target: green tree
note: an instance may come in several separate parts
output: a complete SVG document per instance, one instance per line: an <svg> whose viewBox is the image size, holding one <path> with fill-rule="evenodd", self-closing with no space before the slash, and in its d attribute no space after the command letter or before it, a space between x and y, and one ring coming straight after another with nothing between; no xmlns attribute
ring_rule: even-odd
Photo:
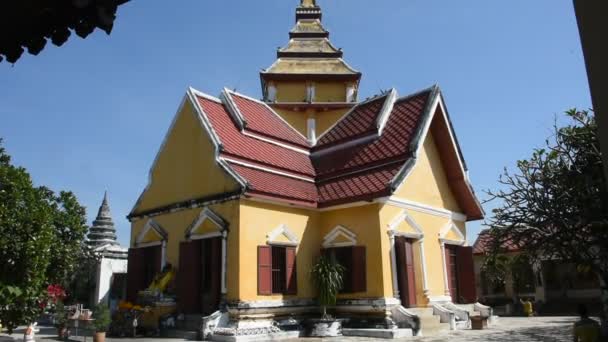
<svg viewBox="0 0 608 342"><path fill-rule="evenodd" d="M516 172L504 171L499 180L502 190L488 192L492 200L497 200L499 205L487 223L491 226L492 242L491 255L497 255L504 252L502 246L515 243L533 262L537 262L542 258L571 262L581 267L590 269L598 276L602 285L602 294L605 310L608 306L608 196L606 180L603 175L603 168L596 122L592 112L573 110L565 112L570 123L560 128L555 123L553 136L545 141L545 148L535 149L530 159L517 161Z"/></svg>
<svg viewBox="0 0 608 342"><path fill-rule="evenodd" d="M55 283L65 285L69 283L71 273L78 263L79 258L87 252L83 242L87 231L85 214L85 210L78 202L72 192L61 192L57 194L45 187L36 187L25 169L11 164L10 157L2 146L0 141L0 261L0 319L9 331L21 324L32 322L40 314L45 298L45 292L47 285Z"/></svg>

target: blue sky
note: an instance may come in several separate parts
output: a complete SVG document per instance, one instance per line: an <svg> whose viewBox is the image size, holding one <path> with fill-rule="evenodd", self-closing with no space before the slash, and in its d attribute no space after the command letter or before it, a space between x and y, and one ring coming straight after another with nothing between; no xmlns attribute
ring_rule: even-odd
<svg viewBox="0 0 608 342"><path fill-rule="evenodd" d="M125 217L147 182L148 170L187 87L191 86L216 96L224 86L260 98L259 70L274 62L276 48L287 42L287 33L293 24L296 0L181 1L133 0L120 8L113 32L110 36L98 30L83 41L74 34L63 47L58 48L49 43L39 56L25 55L13 66L5 62L0 63L0 136L16 164L26 167L37 184L73 191L87 208L89 221L93 220L106 188L121 242L128 244L129 224ZM324 11L324 22L335 45L344 49L346 61L363 73L361 98L373 95L381 89L395 87L403 95L439 83L443 91L476 191L485 199L482 189L497 188L497 178L502 169L525 157L549 135L554 117L571 107L587 108L591 106L583 59L571 0L448 1L444 0L318 0ZM470 223L469 241L474 241L482 222Z"/></svg>

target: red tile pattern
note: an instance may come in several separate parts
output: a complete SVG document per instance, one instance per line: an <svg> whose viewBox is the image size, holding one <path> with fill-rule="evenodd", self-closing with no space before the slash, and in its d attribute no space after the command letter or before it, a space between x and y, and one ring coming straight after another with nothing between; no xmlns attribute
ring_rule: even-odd
<svg viewBox="0 0 608 342"><path fill-rule="evenodd" d="M317 189L314 183L255 169L231 163L228 164L240 175L247 180L251 190L271 196L276 196L287 199L294 199L300 201L310 202L311 204L315 204L318 198L317 193Z"/></svg>
<svg viewBox="0 0 608 342"><path fill-rule="evenodd" d="M275 139L305 148L310 148L310 145L305 137L299 133L276 114L271 111L266 105L235 94L231 94L232 99L247 123L246 130L262 135L268 138Z"/></svg>
<svg viewBox="0 0 608 342"><path fill-rule="evenodd" d="M247 195L313 207L325 207L387 196L391 194L391 182L410 157L412 141L422 127L422 117L430 99L431 89L396 101L381 136L377 135L376 122L388 96L380 97L357 107L322 138L318 145L311 148L303 137L264 105L236 94L231 95L236 105L247 122L246 130L270 139L311 152L310 155L249 136L240 131L223 104L201 97L196 98L221 143L220 156L227 160L231 168L248 182ZM335 147L354 141L359 141L354 145L342 148ZM309 178L315 182L298 179L293 176Z"/></svg>
<svg viewBox="0 0 608 342"><path fill-rule="evenodd" d="M473 254L477 255L481 255L489 252L493 240L489 230L485 229L480 232L473 246ZM501 248L506 252L516 252L520 249L514 242L509 240L502 243Z"/></svg>
<svg viewBox="0 0 608 342"><path fill-rule="evenodd" d="M213 129L218 135L223 148L222 155L229 157L234 157L267 166L272 167L302 175L314 176L314 171L309 156L286 148L250 137L242 134L233 121L230 115L222 104L198 96L198 101L209 120Z"/></svg>
<svg viewBox="0 0 608 342"><path fill-rule="evenodd" d="M388 100L388 94L356 107L344 118L328 132L321 136L317 143L317 147L324 147L338 144L345 141L377 132L377 119L385 102Z"/></svg>
<svg viewBox="0 0 608 342"><path fill-rule="evenodd" d="M313 159L317 176L321 177L334 175L338 173L348 172L352 170L400 157L405 157L409 152L412 140L420 125L420 120L431 92L425 92L413 97L396 102L387 122L381 137L361 144L327 153Z"/></svg>

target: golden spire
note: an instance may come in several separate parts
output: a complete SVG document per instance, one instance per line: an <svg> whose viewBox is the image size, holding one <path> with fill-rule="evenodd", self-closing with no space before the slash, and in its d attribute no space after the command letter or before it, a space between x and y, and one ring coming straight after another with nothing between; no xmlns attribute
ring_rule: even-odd
<svg viewBox="0 0 608 342"><path fill-rule="evenodd" d="M300 7L316 7L316 1L314 0L301 0L301 4Z"/></svg>

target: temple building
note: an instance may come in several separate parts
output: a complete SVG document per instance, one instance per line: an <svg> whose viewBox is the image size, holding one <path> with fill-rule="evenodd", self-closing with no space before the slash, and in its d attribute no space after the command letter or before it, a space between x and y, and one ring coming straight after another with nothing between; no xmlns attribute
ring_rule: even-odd
<svg viewBox="0 0 608 342"><path fill-rule="evenodd" d="M126 296L126 281L128 249L120 245L117 240L116 232L112 218L106 192L98 212L96 219L94 220L87 236L87 243L99 257L99 260L96 267L96 275L95 290L93 299L95 304L104 301L110 304Z"/></svg>
<svg viewBox="0 0 608 342"><path fill-rule="evenodd" d="M455 329L460 313L454 303L474 303L476 299L472 251L467 245L467 222L482 219L484 213L470 183L468 171L440 89L436 84L412 94L400 95L394 88L360 101L359 86L362 74L344 60L343 51L335 47L322 23L322 11L314 0L302 0L296 11L296 23L289 33L289 42L277 51L277 60L261 72L262 100L226 89L216 98L189 87L150 169L149 181L128 217L132 225L129 258L128 295L131 300L169 263L177 269L175 292L178 313L206 316L205 323L215 319L213 334L226 339L265 333L292 333L298 329L283 327L289 324L298 326L305 317L318 316L316 293L309 272L322 252L345 267L344 284L332 313L346 319L344 333L364 335L360 327L376 328L384 332L399 328L421 331L417 315L441 313L441 322Z"/></svg>

